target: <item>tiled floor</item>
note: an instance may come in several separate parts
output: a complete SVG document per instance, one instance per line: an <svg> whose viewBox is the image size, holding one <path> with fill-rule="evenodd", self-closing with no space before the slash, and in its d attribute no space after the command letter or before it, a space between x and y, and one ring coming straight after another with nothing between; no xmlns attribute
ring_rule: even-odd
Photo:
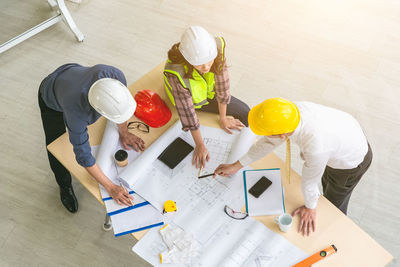
<svg viewBox="0 0 400 267"><path fill-rule="evenodd" d="M77 43L67 27L60 23L0 55L0 266L58 266L149 266L129 250L135 241L129 236L116 238L102 231L103 209L78 183L74 183L80 206L79 213L72 215L65 211L60 203L56 184L48 166L41 123L37 105L37 91L40 81L50 72L63 63L76 62L85 65L100 63L110 64L123 69L130 84L164 59L170 46L178 41L183 29L189 25L200 24L216 35L223 35L228 42L227 53L230 67L232 94L244 100L251 106L268 97L280 96L295 100L308 100L339 108L352 114L360 121L373 148L374 158L373 164L356 189L350 203L349 216L397 258L400 256L400 188L398 163L400 159L399 117L400 55L400 2L392 0L311 0L307 1L293 0L274 1L254 0L249 1L227 0L182 1L164 0L118 0L112 1L84 0L80 5L67 3L77 24L86 37L83 43ZM52 15L45 0L18 1L2 0L0 4L0 43L5 41ZM294 164L296 170L300 170L301 163L298 159ZM396 258L389 266L399 265Z"/></svg>

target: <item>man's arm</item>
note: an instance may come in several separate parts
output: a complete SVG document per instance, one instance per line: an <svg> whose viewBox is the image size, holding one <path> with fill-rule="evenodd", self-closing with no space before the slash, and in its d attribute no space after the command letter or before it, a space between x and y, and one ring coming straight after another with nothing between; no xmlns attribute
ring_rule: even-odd
<svg viewBox="0 0 400 267"><path fill-rule="evenodd" d="M252 145L247 153L239 159L240 163L244 166L246 166L260 159L265 156L271 152L277 147L284 143L286 141L278 138L270 138L263 136L257 140L255 144Z"/></svg>
<svg viewBox="0 0 400 267"><path fill-rule="evenodd" d="M98 182L103 185L113 199L119 204L131 205L129 198L129 194L123 188L112 183L109 178L105 175L96 163L95 159L91 153L91 148L89 142L89 137L87 131L87 126L85 121L81 121L78 116L73 117L68 113L64 113L64 119L68 130L70 141L73 146L74 153L78 164L85 168L94 179Z"/></svg>
<svg viewBox="0 0 400 267"><path fill-rule="evenodd" d="M85 168L91 176L107 190L112 198L120 205L124 205L131 206L131 198L133 201L133 197L121 186L118 186L111 182L111 181L102 171L99 166L95 163L94 165L89 167L85 167Z"/></svg>
<svg viewBox="0 0 400 267"><path fill-rule="evenodd" d="M314 232L316 228L316 208L320 194L318 186L326 166L328 159L328 155L325 153L311 154L303 153L305 161L302 172L302 190L305 202L305 205L298 208L293 211L292 216L296 216L297 214L300 216L300 220L298 228L298 232L302 232L303 236L306 235L308 236L311 232L311 230Z"/></svg>
<svg viewBox="0 0 400 267"><path fill-rule="evenodd" d="M214 177L217 175L225 176L229 176L235 173L242 168L256 161L266 155L270 153L274 148L278 146L284 142L284 140L278 139L273 139L265 137L261 137L256 143L252 145L248 152L237 161L231 164L222 164L217 167L214 172Z"/></svg>

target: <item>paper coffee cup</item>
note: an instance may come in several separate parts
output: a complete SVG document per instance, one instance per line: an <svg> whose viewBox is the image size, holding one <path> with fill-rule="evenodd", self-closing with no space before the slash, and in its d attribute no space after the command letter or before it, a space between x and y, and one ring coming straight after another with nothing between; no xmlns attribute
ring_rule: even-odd
<svg viewBox="0 0 400 267"><path fill-rule="evenodd" d="M128 153L124 150L121 149L116 152L114 156L116 163L121 167L125 167L128 163Z"/></svg>

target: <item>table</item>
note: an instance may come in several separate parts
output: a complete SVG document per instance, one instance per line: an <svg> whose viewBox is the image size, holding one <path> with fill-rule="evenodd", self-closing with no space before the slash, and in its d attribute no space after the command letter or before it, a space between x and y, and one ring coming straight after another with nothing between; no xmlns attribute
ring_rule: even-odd
<svg viewBox="0 0 400 267"><path fill-rule="evenodd" d="M338 248L338 252L322 261L322 266L374 266L384 266L392 260L393 256L389 253L366 233L325 198L321 196L317 208L317 230L308 237L304 237L297 232L298 216L293 220L293 228L287 233L282 234L277 226L273 221L273 216L261 216L256 218L273 231L280 234L291 242L311 255L312 254L333 244ZM67 133L60 137L48 146L49 151L66 167L99 202L103 204L97 182L89 176L85 169L77 164ZM172 117L169 123L158 129L151 128L150 133L146 134L135 131L132 132L143 138L147 147L179 118L168 98L163 87L163 62L156 67L133 84L128 87L133 94L139 90L150 89L157 92L165 100L172 112ZM304 203L301 191L301 177L292 169L291 178L291 184L287 183L286 179L282 179L285 193L286 211L291 212ZM284 163L274 153L270 154L251 165L254 168L281 168L285 178ZM106 121L104 118L100 118L97 122L88 127L91 145L97 145L101 143ZM218 115L202 112L197 112L201 124L213 127L219 127L218 120ZM140 239L147 231L132 234L136 239Z"/></svg>

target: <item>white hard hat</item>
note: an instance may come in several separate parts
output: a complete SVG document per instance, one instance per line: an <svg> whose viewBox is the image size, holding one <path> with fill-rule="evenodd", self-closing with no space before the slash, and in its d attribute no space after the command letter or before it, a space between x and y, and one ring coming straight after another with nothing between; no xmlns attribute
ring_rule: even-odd
<svg viewBox="0 0 400 267"><path fill-rule="evenodd" d="M185 59L192 65L196 66L208 63L217 57L217 47L215 39L203 28L199 26L192 26L186 29L181 38L181 41L179 46L179 50L182 54Z"/></svg>
<svg viewBox="0 0 400 267"><path fill-rule="evenodd" d="M118 124L125 122L131 118L136 108L136 103L127 87L119 81L115 79L109 78L103 78L98 80L90 87L88 95L88 99L91 106L99 113L111 121Z"/></svg>

